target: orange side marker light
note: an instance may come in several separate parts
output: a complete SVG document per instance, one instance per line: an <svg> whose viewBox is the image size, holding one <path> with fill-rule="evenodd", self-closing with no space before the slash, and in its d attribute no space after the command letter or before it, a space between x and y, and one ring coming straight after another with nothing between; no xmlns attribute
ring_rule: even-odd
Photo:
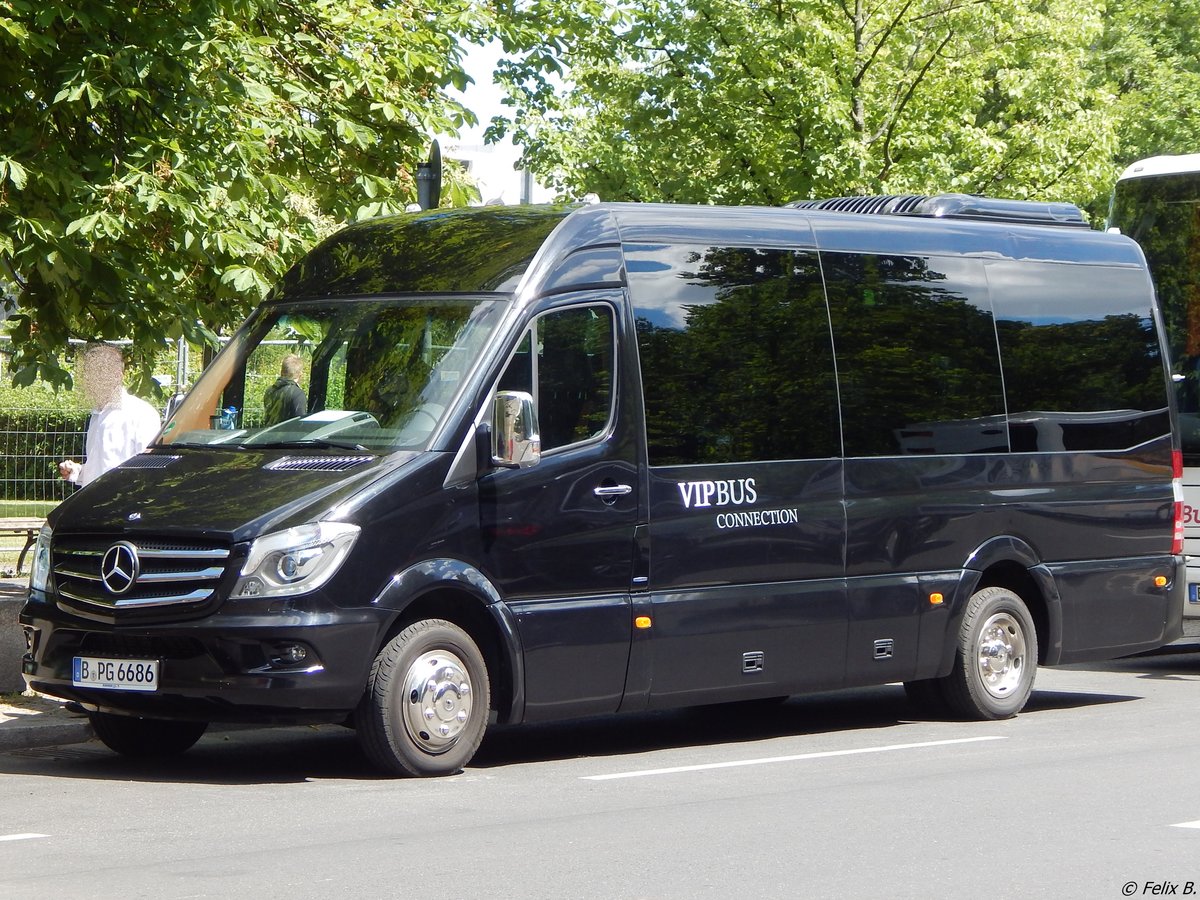
<svg viewBox="0 0 1200 900"><path fill-rule="evenodd" d="M635 627L639 629L649 629L652 623L650 616L639 616L635 618Z"/></svg>
<svg viewBox="0 0 1200 900"><path fill-rule="evenodd" d="M932 606L941 605L944 601L944 595L940 592L934 592L929 595L929 601Z"/></svg>

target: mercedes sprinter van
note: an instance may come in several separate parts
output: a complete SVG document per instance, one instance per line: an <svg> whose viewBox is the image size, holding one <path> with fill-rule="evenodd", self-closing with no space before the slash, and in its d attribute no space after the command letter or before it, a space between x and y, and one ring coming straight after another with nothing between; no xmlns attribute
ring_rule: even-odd
<svg viewBox="0 0 1200 900"><path fill-rule="evenodd" d="M1012 717L1027 703L1037 666L1109 658L1156 647L1179 636L1183 602L1180 460L1159 315L1143 255L1131 239L1090 230L1074 206L944 196L840 199L769 208L621 204L440 210L351 224L304 256L215 358L147 450L77 492L51 513L38 541L28 601L21 614L28 647L22 666L31 689L82 703L105 744L133 756L182 752L213 722L352 724L372 761L391 773L451 774L469 763L490 723L535 722L903 681L913 702L968 718ZM298 357L305 414L269 422L262 402L287 357Z"/></svg>

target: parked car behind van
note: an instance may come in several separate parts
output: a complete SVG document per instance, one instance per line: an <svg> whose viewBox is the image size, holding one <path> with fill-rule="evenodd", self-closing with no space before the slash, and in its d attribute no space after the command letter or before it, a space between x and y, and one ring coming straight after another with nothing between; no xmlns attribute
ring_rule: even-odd
<svg viewBox="0 0 1200 900"><path fill-rule="evenodd" d="M30 646L23 665L30 688L85 704L99 737L117 752L144 755L185 751L211 722L350 722L373 762L393 773L448 774L469 763L489 725L744 700L900 680L918 704L973 719L1012 717L1029 699L1037 666L1113 657L1158 646L1179 636L1182 605L1180 463L1158 313L1142 253L1131 240L1090 230L1074 207L947 196L837 200L778 209L619 204L430 211L350 225L301 259L207 369L151 447L58 506L40 537L24 623ZM261 398L288 354L302 357L305 414L265 426Z"/></svg>

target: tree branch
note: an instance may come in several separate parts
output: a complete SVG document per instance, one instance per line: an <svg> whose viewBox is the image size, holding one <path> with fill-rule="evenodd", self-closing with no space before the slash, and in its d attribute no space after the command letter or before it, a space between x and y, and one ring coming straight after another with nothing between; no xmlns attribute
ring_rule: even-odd
<svg viewBox="0 0 1200 900"><path fill-rule="evenodd" d="M884 133L885 135L882 151L883 165L880 170L879 177L881 182L886 179L892 165L891 148L894 133L903 110L911 100L919 86L926 76L941 52L954 36L954 31L948 31L939 46L932 52L924 65L909 85L899 102L894 106Z"/></svg>

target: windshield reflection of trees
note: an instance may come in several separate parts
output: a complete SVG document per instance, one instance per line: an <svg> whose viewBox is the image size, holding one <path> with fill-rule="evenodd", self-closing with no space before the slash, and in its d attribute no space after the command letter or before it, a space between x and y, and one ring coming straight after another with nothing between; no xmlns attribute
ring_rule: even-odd
<svg viewBox="0 0 1200 900"><path fill-rule="evenodd" d="M291 269L272 293L272 298L365 295L394 292L476 291L512 290L532 258L568 209L520 209L509 207L487 207L470 209L432 211L422 214L391 217L347 228L324 241Z"/></svg>
<svg viewBox="0 0 1200 900"><path fill-rule="evenodd" d="M189 429L173 436L180 442L229 447L279 445L292 443L361 445L376 452L421 445L439 422L489 337L502 305L480 298L436 298L415 300L398 299L337 301L325 304L307 302L267 308L228 352L237 354L223 365L211 367L177 416ZM307 395L307 415L262 428L262 396L279 372L281 360L288 354L298 354L304 362L301 384ZM234 430L223 430L211 419L219 395L220 406L235 406L239 420Z"/></svg>

